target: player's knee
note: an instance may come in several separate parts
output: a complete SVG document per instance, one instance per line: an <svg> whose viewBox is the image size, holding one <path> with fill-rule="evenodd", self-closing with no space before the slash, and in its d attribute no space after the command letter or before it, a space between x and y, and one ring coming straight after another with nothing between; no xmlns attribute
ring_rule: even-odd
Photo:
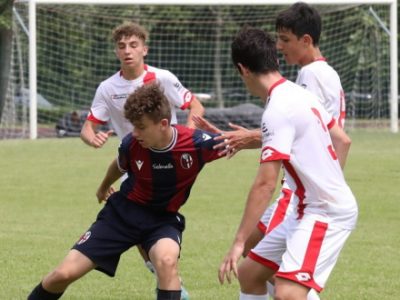
<svg viewBox="0 0 400 300"><path fill-rule="evenodd" d="M178 276L178 272L177 259L172 256L168 255L163 255L165 256L160 257L157 261L153 263L155 266L157 274L160 280L164 278L168 278L176 276Z"/></svg>
<svg viewBox="0 0 400 300"><path fill-rule="evenodd" d="M289 294L282 291L279 291L279 292L275 290L275 294L274 299L277 300L290 300L292 299Z"/></svg>
<svg viewBox="0 0 400 300"><path fill-rule="evenodd" d="M64 268L57 268L48 275L44 280L44 284L50 286L67 286L75 280L78 278L70 271Z"/></svg>
<svg viewBox="0 0 400 300"><path fill-rule="evenodd" d="M301 288L302 289L293 288L286 286L275 286L275 292L274 299L277 300L290 300L303 299L307 299L307 292L306 290Z"/></svg>
<svg viewBox="0 0 400 300"><path fill-rule="evenodd" d="M167 270L176 270L177 268L177 258L171 255L165 255L159 258L161 259L158 260L158 264L160 268Z"/></svg>

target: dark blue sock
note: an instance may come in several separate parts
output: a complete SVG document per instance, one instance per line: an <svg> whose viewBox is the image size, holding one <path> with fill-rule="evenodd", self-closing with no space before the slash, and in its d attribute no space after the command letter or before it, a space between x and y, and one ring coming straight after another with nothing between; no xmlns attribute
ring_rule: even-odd
<svg viewBox="0 0 400 300"><path fill-rule="evenodd" d="M179 289L178 291L174 290L163 290L157 289L157 300L180 300L181 295L181 291Z"/></svg>
<svg viewBox="0 0 400 300"><path fill-rule="evenodd" d="M55 300L59 299L62 295L64 293L51 293L45 290L40 282L33 290L27 299L30 300Z"/></svg>

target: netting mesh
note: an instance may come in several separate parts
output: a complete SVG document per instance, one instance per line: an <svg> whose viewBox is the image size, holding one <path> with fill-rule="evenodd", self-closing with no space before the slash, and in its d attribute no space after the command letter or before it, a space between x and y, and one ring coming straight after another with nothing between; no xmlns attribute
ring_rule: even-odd
<svg viewBox="0 0 400 300"><path fill-rule="evenodd" d="M230 44L233 36L243 24L260 27L274 34L275 15L286 6L267 5L227 6L206 6L108 5L37 5L38 129L38 137L55 134L54 126L65 113L76 111L84 111L89 108L98 84L119 69L119 63L114 54L111 33L113 27L127 20L139 22L150 32L149 51L146 63L161 68L168 69L178 76L182 83L195 93L202 94L203 103L209 113L218 112L212 120L224 126L228 115L230 121L242 120L243 116L234 113L248 110L251 118L245 125L257 126L259 115L253 111L261 106L261 102L248 94L230 60ZM317 6L323 21L323 32L320 44L323 54L340 75L346 96L348 128L367 124L372 127L383 126L389 127L389 36L384 27L389 25L389 5L359 6L353 5L339 6L329 5ZM0 138L27 137L29 120L28 71L28 37L26 32L28 7L22 3L15 3L12 68L8 92L0 124ZM297 74L297 67L287 66L282 58L281 65L283 74L288 78L294 80Z"/></svg>

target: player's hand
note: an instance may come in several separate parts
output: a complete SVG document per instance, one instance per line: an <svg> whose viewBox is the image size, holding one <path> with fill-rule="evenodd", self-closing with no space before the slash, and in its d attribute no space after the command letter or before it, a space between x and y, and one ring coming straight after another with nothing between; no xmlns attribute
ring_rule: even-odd
<svg viewBox="0 0 400 300"><path fill-rule="evenodd" d="M226 278L229 284L232 282L232 271L234 276L237 278L238 276L237 264L244 250L244 245L236 243L234 244L233 244L229 252L228 253L225 257L219 269L219 272L218 277L221 284L223 284Z"/></svg>
<svg viewBox="0 0 400 300"><path fill-rule="evenodd" d="M249 146L254 140L252 131L240 126L229 122L229 126L235 130L229 131L225 131L219 136L214 139L222 142L214 146L215 149L221 149L220 155L225 155L229 158L233 157L237 152Z"/></svg>
<svg viewBox="0 0 400 300"><path fill-rule="evenodd" d="M214 125L212 124L204 118L200 116L194 115L193 114L192 119L196 128L213 133L222 133L223 131L218 128Z"/></svg>
<svg viewBox="0 0 400 300"><path fill-rule="evenodd" d="M106 132L100 131L96 133L94 137L91 141L90 144L95 148L100 148L107 142L109 137L113 135L114 131L113 130L109 130Z"/></svg>
<svg viewBox="0 0 400 300"><path fill-rule="evenodd" d="M99 203L106 202L111 195L115 192L115 190L111 185L109 188L105 190L99 189L96 194L96 196L98 200Z"/></svg>

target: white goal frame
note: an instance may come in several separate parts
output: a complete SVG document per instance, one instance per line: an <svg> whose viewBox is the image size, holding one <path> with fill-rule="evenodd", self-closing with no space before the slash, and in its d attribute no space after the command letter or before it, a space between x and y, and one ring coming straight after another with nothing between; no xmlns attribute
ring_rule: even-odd
<svg viewBox="0 0 400 300"><path fill-rule="evenodd" d="M287 5L297 2L296 0L23 0L19 2L29 2L29 94L30 100L29 117L30 139L37 139L37 56L36 33L36 8L37 4L91 4L124 5L134 4L151 5ZM390 131L394 133L398 133L398 72L397 68L398 64L397 31L398 33L397 22L397 0L304 0L310 4L326 5L371 4L386 4L390 5Z"/></svg>

